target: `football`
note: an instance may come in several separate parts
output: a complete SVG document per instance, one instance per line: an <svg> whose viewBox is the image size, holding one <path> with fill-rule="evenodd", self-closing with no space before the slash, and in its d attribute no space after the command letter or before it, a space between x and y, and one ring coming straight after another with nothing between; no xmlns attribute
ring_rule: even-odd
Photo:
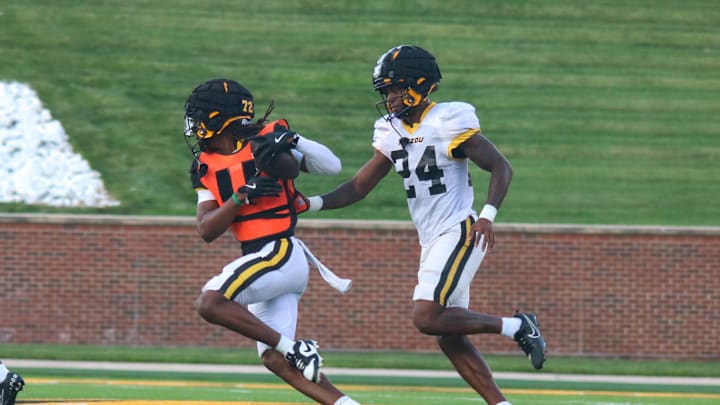
<svg viewBox="0 0 720 405"><path fill-rule="evenodd" d="M299 163L290 151L285 151L276 155L271 161L266 164L261 163L261 161L257 160L255 161L257 169L261 172L263 172L272 177L280 179L295 179L299 174Z"/></svg>

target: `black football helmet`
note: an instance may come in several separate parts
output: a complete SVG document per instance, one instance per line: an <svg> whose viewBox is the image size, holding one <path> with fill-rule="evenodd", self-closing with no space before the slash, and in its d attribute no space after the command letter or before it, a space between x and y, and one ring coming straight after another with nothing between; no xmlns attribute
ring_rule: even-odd
<svg viewBox="0 0 720 405"><path fill-rule="evenodd" d="M392 85L400 86L406 90L403 96L403 103L406 107L394 116L401 117L406 116L412 108L420 104L430 93L436 89L442 77L434 56L424 49L413 45L399 45L388 50L378 59L373 72L373 86L375 90L381 93L386 110L392 117L383 89Z"/></svg>
<svg viewBox="0 0 720 405"><path fill-rule="evenodd" d="M254 104L253 97L250 91L235 81L227 79L212 79L197 86L192 92L185 104L185 131L186 141L192 153L196 156L206 148L208 140L221 133L233 122L240 121L241 126L250 126L254 117ZM192 139L196 140L194 144L190 143Z"/></svg>

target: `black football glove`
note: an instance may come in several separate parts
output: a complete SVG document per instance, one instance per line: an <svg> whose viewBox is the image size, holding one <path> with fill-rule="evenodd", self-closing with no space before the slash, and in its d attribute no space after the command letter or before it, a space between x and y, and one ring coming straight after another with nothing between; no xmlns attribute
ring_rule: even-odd
<svg viewBox="0 0 720 405"><path fill-rule="evenodd" d="M278 180L265 176L258 176L248 180L246 184L238 189L238 192L246 194L248 202L256 198L264 196L278 196L282 190L282 186L276 181Z"/></svg>
<svg viewBox="0 0 720 405"><path fill-rule="evenodd" d="M275 157L279 154L292 149L296 147L299 136L296 132L285 130L281 130L262 136L255 136L250 139L253 155L255 160L260 162L262 167L270 165Z"/></svg>
<svg viewBox="0 0 720 405"><path fill-rule="evenodd" d="M288 150L296 147L299 138L299 134L293 131L287 130L283 130L279 131L276 131L267 136L272 136L274 144L284 144L288 146Z"/></svg>

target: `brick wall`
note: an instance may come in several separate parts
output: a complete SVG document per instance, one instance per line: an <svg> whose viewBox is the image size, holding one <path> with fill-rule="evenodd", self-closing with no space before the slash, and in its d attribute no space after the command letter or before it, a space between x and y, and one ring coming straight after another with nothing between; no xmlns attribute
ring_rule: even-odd
<svg viewBox="0 0 720 405"><path fill-rule="evenodd" d="M706 359L720 359L720 349L712 332L720 325L720 228L630 227L497 224L497 247L486 259L474 283L471 295L471 309L498 315L511 315L515 309L537 312L551 354ZM0 342L31 343L253 347L253 342L200 320L192 305L204 282L241 251L229 234L207 245L196 234L194 218L2 214L0 218ZM341 296L312 271L310 285L301 304L298 336L317 338L325 349L437 351L434 338L417 334L411 322L412 294L419 251L414 227L405 222L301 220L297 233L324 263L342 276L354 279L353 289ZM518 352L513 341L497 335L479 335L471 338L483 353Z"/></svg>

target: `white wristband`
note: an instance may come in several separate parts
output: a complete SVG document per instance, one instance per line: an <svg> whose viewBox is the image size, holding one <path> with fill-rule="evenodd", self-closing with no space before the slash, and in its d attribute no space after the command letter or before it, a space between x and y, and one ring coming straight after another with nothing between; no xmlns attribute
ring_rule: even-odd
<svg viewBox="0 0 720 405"><path fill-rule="evenodd" d="M497 208L489 204L485 204L482 210L479 215L479 218L484 218L490 221L490 222L494 222L495 218L497 214Z"/></svg>
<svg viewBox="0 0 720 405"><path fill-rule="evenodd" d="M321 196L313 196L308 198L309 206L308 211L311 212L315 211L319 211L322 209L324 201Z"/></svg>

